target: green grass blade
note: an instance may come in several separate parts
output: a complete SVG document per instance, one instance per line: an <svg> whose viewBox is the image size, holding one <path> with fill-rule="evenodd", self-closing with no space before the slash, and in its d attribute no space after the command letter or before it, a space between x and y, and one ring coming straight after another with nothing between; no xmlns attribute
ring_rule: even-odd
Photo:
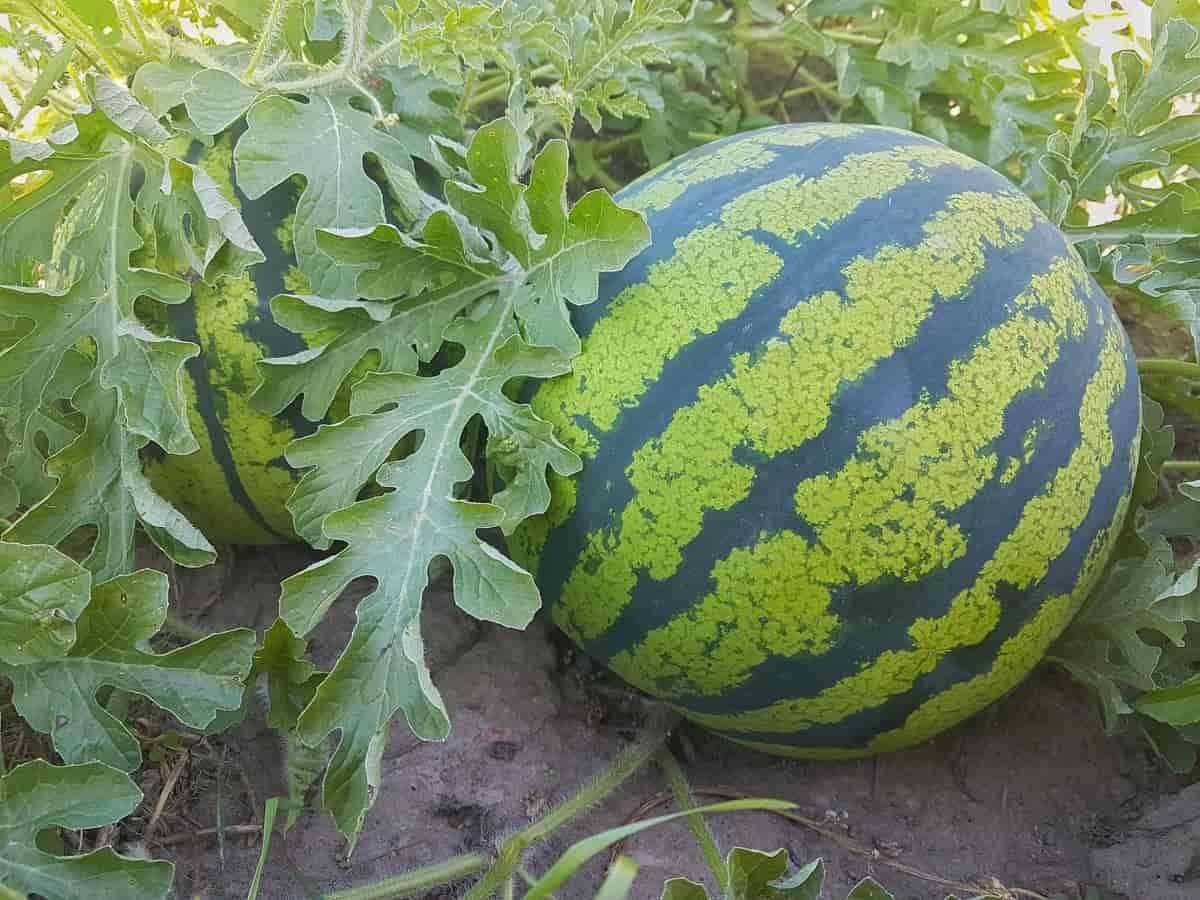
<svg viewBox="0 0 1200 900"><path fill-rule="evenodd" d="M603 883L595 896L595 900L625 900L629 893L638 870L638 865L632 858L622 855L617 858L609 870Z"/></svg>
<svg viewBox="0 0 1200 900"><path fill-rule="evenodd" d="M584 839L571 846L526 894L525 900L541 900L575 874L581 866L595 856L623 839L666 823L697 814L755 810L782 811L796 808L794 804L778 800L750 798L742 800L729 801L698 807L692 810L665 815L607 830Z"/></svg>
<svg viewBox="0 0 1200 900"><path fill-rule="evenodd" d="M262 841L259 858L251 885L246 900L256 900L260 887L263 872L268 855L270 839L279 805L280 797L270 797L265 804L264 820L262 832Z"/></svg>

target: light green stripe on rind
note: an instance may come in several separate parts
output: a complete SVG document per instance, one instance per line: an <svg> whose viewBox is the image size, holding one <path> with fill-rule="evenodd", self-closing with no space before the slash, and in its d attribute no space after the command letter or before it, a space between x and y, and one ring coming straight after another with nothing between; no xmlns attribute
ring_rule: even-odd
<svg viewBox="0 0 1200 900"><path fill-rule="evenodd" d="M622 408L634 405L661 373L664 365L699 335L709 334L742 313L752 296L772 282L784 265L777 255L750 235L761 230L794 242L828 228L850 215L864 202L884 196L911 181L925 178L937 167L972 168L977 163L940 145L917 145L848 156L821 176L806 180L790 175L749 191L726 204L719 222L701 227L676 240L672 256L650 266L645 281L628 286L614 298L585 341L585 353L577 359L572 373L543 385L532 402L539 415L556 424L559 438L578 453L594 455L598 440L574 421L582 418L601 433L612 428Z"/></svg>
<svg viewBox="0 0 1200 900"><path fill-rule="evenodd" d="M804 759L844 759L861 758L920 743L997 699L1021 681L1043 656L1072 615L1075 603L1070 595L1060 595L1046 601L1032 620L1001 647L991 670L952 687L920 707L901 728L881 734L866 747L852 748L808 747L732 738L735 742L773 755Z"/></svg>
<svg viewBox="0 0 1200 900"><path fill-rule="evenodd" d="M828 138L845 139L861 132L857 126L832 123L811 125L802 129L766 129L759 133L734 139L708 152L680 161L668 172L652 171L643 176L622 195L622 204L644 213L657 209L665 209L690 188L724 177L767 167L779 157L771 147L794 147L807 146Z"/></svg>
<svg viewBox="0 0 1200 900"><path fill-rule="evenodd" d="M208 366L208 377L218 418L226 433L226 442L240 483L260 515L282 539L293 534L293 523L285 504L296 484L292 472L278 464L283 450L296 434L284 419L261 411L250 402L250 397L261 378L255 363L265 355L262 347L243 332L242 326L259 315L259 298L256 286L249 276L221 281L215 288L198 285L195 292L197 329Z"/></svg>
<svg viewBox="0 0 1200 900"><path fill-rule="evenodd" d="M981 337L968 357L949 366L946 396L934 403L921 399L897 419L874 426L860 436L856 455L838 472L802 481L796 492L796 510L815 530L815 545L792 533L770 535L759 546L786 547L761 567L738 567L739 580L722 576L730 560L719 561L712 571L717 590L613 659L610 665L627 679L662 696L715 695L744 682L767 658L828 650L834 617L827 609L834 587L849 584L865 585L884 577L914 582L966 552L966 537L945 516L977 496L995 473L999 460L990 447L1003 434L1007 409L1024 392L1038 385L1059 356L1062 343L1082 336L1089 316L1076 291L1086 286L1086 274L1072 258L1056 262L1008 304L1012 317Z"/></svg>
<svg viewBox="0 0 1200 900"><path fill-rule="evenodd" d="M737 743L775 755L809 759L859 758L908 747L927 740L995 701L1016 686L1037 664L1069 623L1098 581L1127 512L1127 495L1121 501L1111 524L1097 535L1090 547L1076 587L1070 594L1058 595L1046 600L1032 619L1001 646L989 671L954 685L928 700L909 715L901 727L879 734L866 747L852 748L811 747L734 739Z"/></svg>
<svg viewBox="0 0 1200 900"><path fill-rule="evenodd" d="M856 673L815 696L782 700L758 709L728 715L688 714L696 722L718 730L791 733L819 724L832 724L911 689L919 677L933 670L944 655L956 649L984 641L998 623L1002 609L995 593L1002 583L1023 591L1035 585L1045 574L1051 562L1065 550L1073 533L1084 520L1105 468L1111 463L1114 447L1108 424L1109 407L1119 399L1127 373L1122 333L1117 329L1110 329L1095 372L1085 390L1079 417L1081 437L1068 462L1057 471L1042 493L1025 504L1020 521L984 567L970 587L957 594L944 617L916 619L909 631L913 648L882 653Z"/></svg>
<svg viewBox="0 0 1200 900"><path fill-rule="evenodd" d="M224 471L214 456L207 424L198 411L196 388L192 378L184 380L191 428L200 448L194 453L182 456L169 456L146 460L145 473L155 490L175 503L194 525L207 535L220 535L221 542L251 545L276 542L280 538L271 534L250 516L230 491Z"/></svg>
<svg viewBox="0 0 1200 900"><path fill-rule="evenodd" d="M201 530L226 542L255 544L281 542L293 534L291 518L284 505L296 482L286 468L270 463L278 459L295 433L285 421L256 409L248 399L259 378L255 362L264 356L263 348L244 333L242 327L260 315L258 289L249 273L221 280L215 285L195 284L193 295L197 329L217 421L225 434L225 444L233 461L236 478L263 520L276 532L272 535L244 508L227 483L228 475L215 459L206 426L198 430L194 413L193 431L201 442L201 451L185 457L168 457L150 466L151 480L164 494L178 503ZM223 189L226 198L237 203L232 184L232 146L227 136L203 153L198 162ZM194 384L189 383L191 410L197 409Z"/></svg>
<svg viewBox="0 0 1200 900"><path fill-rule="evenodd" d="M718 383L700 388L698 401L677 411L665 431L637 451L627 473L635 491L616 528L593 531L555 609L555 621L578 642L593 639L609 627L628 603L640 570L660 581L670 576L681 562L682 549L699 534L705 510L730 508L748 494L755 468L734 461L734 449L743 445L769 455L798 447L825 429L835 393L912 340L937 303L959 299L984 268L986 248L1018 244L1033 225L1033 205L1018 195L967 193L957 195L924 226L925 239L916 247L887 246L871 258L857 258L846 267L845 298L831 292L798 301L782 325L788 339L769 342L755 360L744 354L731 359L732 372Z"/></svg>

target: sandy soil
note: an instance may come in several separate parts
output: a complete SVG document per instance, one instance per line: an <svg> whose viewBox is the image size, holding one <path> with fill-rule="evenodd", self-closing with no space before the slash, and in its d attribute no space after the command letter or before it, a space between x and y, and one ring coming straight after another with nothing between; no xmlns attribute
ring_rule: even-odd
<svg viewBox="0 0 1200 900"><path fill-rule="evenodd" d="M738 748L685 724L672 744L695 787L788 799L833 833L875 851L875 860L846 851L838 842L767 814L741 813L711 820L724 851L738 844L768 850L785 847L796 863L823 856L828 868L825 897L839 900L857 879L872 873L903 900L946 897L949 888L906 876L893 862L959 882L995 878L1004 884L1067 898L1153 900L1200 898L1200 787L1172 778L1136 740L1106 738L1090 698L1059 672L1045 669L981 716L917 749L872 760L834 764L785 761ZM265 872L262 898L305 898L382 878L495 842L603 768L637 734L643 720L638 701L582 657L540 619L524 634L476 623L456 611L444 586L428 590L423 623L432 669L451 712L454 732L444 744L422 744L397 722L385 753L382 791L351 859L325 814L311 809L286 836L276 833ZM242 623L264 629L275 616L279 580L315 557L300 547L240 550L232 564L179 575L181 613L207 629ZM264 799L283 792L279 742L258 715L212 743L227 762L221 782L197 777L189 817L202 828L215 824L218 792L224 824L252 822ZM155 850L178 863L178 897L244 897L259 853L255 839L237 835L224 841L222 862L214 837L200 837ZM679 874L704 881L706 868L686 827L672 825L633 840L624 847L641 865L634 896L657 898L664 878ZM662 774L650 766L565 831L528 855L529 869L539 872L573 840L624 821L666 788ZM311 645L317 662L328 667L350 634L357 591L351 590L335 605ZM558 895L564 898L591 898L603 873L596 863ZM159 790L152 771L144 787L152 799Z"/></svg>

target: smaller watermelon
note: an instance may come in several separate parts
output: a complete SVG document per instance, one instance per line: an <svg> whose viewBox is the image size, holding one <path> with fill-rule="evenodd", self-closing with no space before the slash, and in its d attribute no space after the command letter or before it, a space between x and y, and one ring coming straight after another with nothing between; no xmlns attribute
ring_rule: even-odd
<svg viewBox="0 0 1200 900"><path fill-rule="evenodd" d="M313 430L316 426L291 409L276 417L253 406L250 396L261 380L256 361L266 357L285 356L307 348L299 336L277 324L270 311L271 298L284 292L305 292L306 279L296 267L291 248L291 215L295 201L294 185L282 185L252 202L233 188L232 135L225 134L206 150L194 144L190 154L225 190L226 197L236 197L244 221L267 259L236 279L225 279L213 286L196 282L191 302L169 308L169 328L175 336L198 343L201 353L187 364L190 423L201 449L186 456L157 455L147 460L147 473L154 487L181 510L212 542L232 544L271 544L297 540L286 504L299 475L289 467L283 455L288 442Z"/></svg>
<svg viewBox="0 0 1200 900"><path fill-rule="evenodd" d="M726 737L770 752L797 757L859 756L913 745L979 711L1023 680L1078 609L1102 569L1124 516L1137 455L1141 411L1133 353L1115 312L1062 234L1012 184L991 169L922 136L881 127L824 124L779 126L710 143L637 180L616 198L647 213L654 243L622 271L602 278L600 301L575 316L584 346L573 373L541 385L531 404L585 460L578 480L556 480L550 510L514 535L511 550L536 576L556 623L583 648L632 683Z"/></svg>

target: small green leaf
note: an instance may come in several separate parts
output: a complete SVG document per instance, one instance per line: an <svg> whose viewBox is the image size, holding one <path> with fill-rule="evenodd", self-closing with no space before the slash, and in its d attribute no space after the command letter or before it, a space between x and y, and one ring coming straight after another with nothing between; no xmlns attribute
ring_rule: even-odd
<svg viewBox="0 0 1200 900"><path fill-rule="evenodd" d="M857 883L847 896L846 900L894 900L894 896L872 878L868 877Z"/></svg>
<svg viewBox="0 0 1200 900"><path fill-rule="evenodd" d="M76 640L75 623L87 602L91 576L81 566L50 547L21 545L0 542L0 663L23 665L37 660L64 657Z"/></svg>
<svg viewBox="0 0 1200 900"><path fill-rule="evenodd" d="M267 681L268 701L267 725L284 732L294 729L301 713L311 700L317 686L326 674L317 671L316 667L306 660L307 643L294 635L283 620L276 620L264 635L262 647L256 650L251 678L264 675Z"/></svg>
<svg viewBox="0 0 1200 900"><path fill-rule="evenodd" d="M19 124L33 108L42 101L60 78L67 72L76 50L74 43L67 41L55 55L45 62L34 84L25 95L21 105L13 121Z"/></svg>
<svg viewBox="0 0 1200 900"><path fill-rule="evenodd" d="M1059 642L1052 649L1050 658L1064 666L1072 675L1098 692L1109 730L1116 728L1119 717L1132 711L1127 697L1134 692L1152 691L1159 687L1154 675L1165 665L1175 646L1182 646L1190 624L1200 622L1200 562L1186 569L1177 569L1171 547L1163 537L1153 538L1144 557L1133 556L1116 560Z"/></svg>
<svg viewBox="0 0 1200 900"><path fill-rule="evenodd" d="M58 753L68 762L96 760L127 771L135 770L142 760L137 740L100 703L96 694L105 686L145 696L190 727L204 729L220 711L238 707L254 649L253 633L244 629L214 635L163 655L142 649L164 622L167 606L168 583L165 574L146 570L113 579L93 588L87 604L75 621L76 640L65 655L56 648L46 656L18 663L0 662L0 673L13 682L13 705L33 728L51 735ZM88 581L75 579L67 583L75 592L66 608L73 612L87 596ZM37 586L38 570L28 569L26 594Z"/></svg>
<svg viewBox="0 0 1200 900"><path fill-rule="evenodd" d="M1178 686L1149 691L1139 697L1133 706L1139 711L1158 721L1175 726L1194 725L1200 723L1200 675Z"/></svg>
<svg viewBox="0 0 1200 900"><path fill-rule="evenodd" d="M91 27L97 43L104 47L114 47L121 41L122 33L119 15L112 0L63 0L64 3L78 15L82 22Z"/></svg>
<svg viewBox="0 0 1200 900"><path fill-rule="evenodd" d="M824 868L821 860L814 860L789 877L785 874L790 865L788 853L782 848L771 853L735 846L727 856L727 867L730 874L730 900L818 900L824 880Z"/></svg>
<svg viewBox="0 0 1200 900"><path fill-rule="evenodd" d="M205 70L199 64L186 60L175 58L166 63L154 61L146 63L138 68L131 85L132 94L157 117L161 117L184 103L184 95L194 75Z"/></svg>
<svg viewBox="0 0 1200 900"><path fill-rule="evenodd" d="M182 96L191 120L205 133L215 135L223 131L244 114L258 95L258 91L244 84L229 73L216 69L202 69L192 77Z"/></svg>
<svg viewBox="0 0 1200 900"><path fill-rule="evenodd" d="M1171 99L1200 89L1200 33L1195 25L1182 18L1170 18L1155 35L1150 63L1144 67L1133 51L1121 51L1116 61L1119 80L1120 115L1127 134L1139 134L1168 117Z"/></svg>
<svg viewBox="0 0 1200 900"><path fill-rule="evenodd" d="M166 898L174 876L171 863L122 857L109 847L76 856L55 855L38 848L38 834L55 827L74 829L94 828L112 824L133 812L143 795L126 774L96 762L56 767L38 759L21 765L0 777L0 883L24 894L35 894L50 900L114 900Z"/></svg>
<svg viewBox="0 0 1200 900"><path fill-rule="evenodd" d="M703 885L683 877L673 877L664 882L661 900L708 900L708 895Z"/></svg>

